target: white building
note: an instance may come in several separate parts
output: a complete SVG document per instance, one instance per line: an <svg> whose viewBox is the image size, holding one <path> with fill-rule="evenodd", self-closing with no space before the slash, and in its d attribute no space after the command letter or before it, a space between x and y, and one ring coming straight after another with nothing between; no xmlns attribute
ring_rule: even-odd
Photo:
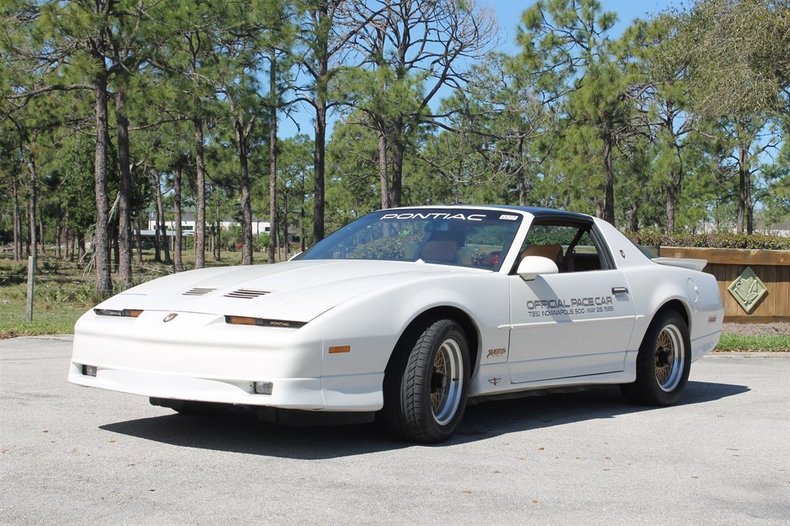
<svg viewBox="0 0 790 526"><path fill-rule="evenodd" d="M193 235L195 227L195 220L194 213L190 212L183 212L181 224L183 235L188 236ZM269 221L263 221L257 218L253 218L252 225L252 231L253 235L265 233L269 233L271 229ZM220 222L221 228L226 229L236 226L240 226L239 223L229 218L223 218ZM149 212L148 230L155 231L156 227L156 212ZM171 233L175 231L175 220L165 220L166 232ZM207 226L210 227L214 225L215 221L207 221Z"/></svg>

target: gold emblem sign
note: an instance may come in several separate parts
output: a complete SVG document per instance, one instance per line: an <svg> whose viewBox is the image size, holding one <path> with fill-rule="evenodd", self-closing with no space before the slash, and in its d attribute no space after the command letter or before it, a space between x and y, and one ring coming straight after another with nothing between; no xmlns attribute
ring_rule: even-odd
<svg viewBox="0 0 790 526"><path fill-rule="evenodd" d="M736 278L728 288L728 290L742 308L748 313L752 311L763 296L767 293L767 289L763 283L750 267L746 267L742 273Z"/></svg>

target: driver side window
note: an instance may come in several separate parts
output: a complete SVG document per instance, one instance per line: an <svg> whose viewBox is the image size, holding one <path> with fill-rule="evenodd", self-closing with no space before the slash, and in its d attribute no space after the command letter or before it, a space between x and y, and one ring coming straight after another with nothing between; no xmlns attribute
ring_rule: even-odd
<svg viewBox="0 0 790 526"><path fill-rule="evenodd" d="M519 261L527 256L540 256L549 258L556 263L560 273L590 271L610 268L607 257L592 230L594 225L565 223L554 221L544 223L537 221L532 224L519 254Z"/></svg>

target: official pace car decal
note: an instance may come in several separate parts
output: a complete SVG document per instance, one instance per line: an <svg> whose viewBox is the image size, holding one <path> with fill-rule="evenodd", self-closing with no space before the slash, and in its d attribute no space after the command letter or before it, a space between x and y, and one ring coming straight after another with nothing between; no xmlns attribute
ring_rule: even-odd
<svg viewBox="0 0 790 526"><path fill-rule="evenodd" d="M577 315L594 313L613 312L615 309L613 302L613 296L599 296L572 298L568 299L556 298L547 299L527 300L526 305L530 318L545 316L572 315Z"/></svg>
<svg viewBox="0 0 790 526"><path fill-rule="evenodd" d="M504 214L500 212L487 212L459 210L459 211L454 210L449 212L433 211L400 212L383 214L379 219L380 221L387 220L452 220L481 222L487 220L512 221L518 221L521 216L513 214Z"/></svg>

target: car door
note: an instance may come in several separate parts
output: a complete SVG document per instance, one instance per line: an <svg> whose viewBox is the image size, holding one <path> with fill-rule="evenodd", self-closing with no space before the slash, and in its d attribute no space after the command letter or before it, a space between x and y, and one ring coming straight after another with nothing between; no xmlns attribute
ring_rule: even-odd
<svg viewBox="0 0 790 526"><path fill-rule="evenodd" d="M614 265L608 250L593 224L553 220L542 223L536 219L530 227L521 255L540 255L554 259L560 273L538 275L533 281L526 281L517 275L510 275L510 340L508 358L511 383L519 383L611 373L623 370L627 346L635 322L635 309L625 277Z"/></svg>

